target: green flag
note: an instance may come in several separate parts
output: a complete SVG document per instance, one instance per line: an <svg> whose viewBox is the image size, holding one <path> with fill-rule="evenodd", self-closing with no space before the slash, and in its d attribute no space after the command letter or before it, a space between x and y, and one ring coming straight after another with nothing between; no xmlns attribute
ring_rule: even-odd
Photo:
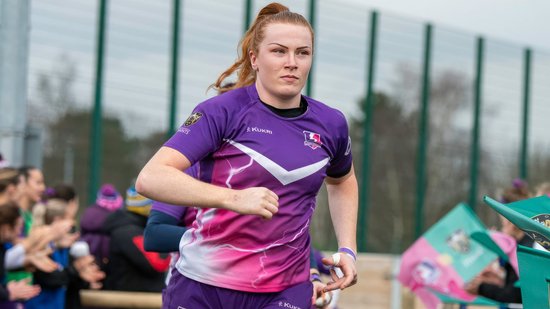
<svg viewBox="0 0 550 309"><path fill-rule="evenodd" d="M550 250L550 198L547 196L542 196L523 200L508 204L503 204L495 200L485 196L483 201L502 215L532 238L547 250Z"/></svg>
<svg viewBox="0 0 550 309"><path fill-rule="evenodd" d="M543 251L521 246L518 246L518 252L517 250L520 272L521 290L524 308L529 308L546 309L550 308L549 299L549 292L548 281L550 278L550 253Z"/></svg>

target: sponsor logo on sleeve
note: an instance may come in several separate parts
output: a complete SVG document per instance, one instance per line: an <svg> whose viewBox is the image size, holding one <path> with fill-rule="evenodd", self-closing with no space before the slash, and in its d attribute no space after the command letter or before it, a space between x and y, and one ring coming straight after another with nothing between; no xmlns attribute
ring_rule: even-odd
<svg viewBox="0 0 550 309"><path fill-rule="evenodd" d="M196 113L191 114L184 123L185 124L183 125L188 127L194 124L199 121L199 120L203 115L203 114L199 112L194 112Z"/></svg>

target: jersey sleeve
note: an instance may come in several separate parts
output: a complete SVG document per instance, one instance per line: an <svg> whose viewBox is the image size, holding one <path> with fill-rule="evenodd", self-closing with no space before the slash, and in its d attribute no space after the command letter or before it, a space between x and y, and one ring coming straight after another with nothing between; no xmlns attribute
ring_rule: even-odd
<svg viewBox="0 0 550 309"><path fill-rule="evenodd" d="M349 129L344 115L340 112L338 112L338 119L337 126L335 129L335 142L336 148L330 165L327 171L327 176L337 178L347 175L350 171L352 166L351 139L349 135Z"/></svg>
<svg viewBox="0 0 550 309"><path fill-rule="evenodd" d="M180 152L190 161L192 165L219 148L223 141L228 123L228 113L223 105L224 103L216 97L198 105L193 112L170 139L163 145L172 148Z"/></svg>

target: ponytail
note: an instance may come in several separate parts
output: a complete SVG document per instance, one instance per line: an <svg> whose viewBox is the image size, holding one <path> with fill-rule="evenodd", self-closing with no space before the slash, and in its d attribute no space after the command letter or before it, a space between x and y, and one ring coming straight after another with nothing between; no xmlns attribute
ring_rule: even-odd
<svg viewBox="0 0 550 309"><path fill-rule="evenodd" d="M277 22L303 25L309 28L312 34L313 40L313 30L311 26L303 16L289 11L288 7L278 3L271 3L260 10L254 21L241 40L239 44L240 48L240 53L238 58L235 63L223 72L218 78L215 83L209 87L217 90L220 94L230 90L243 87L248 86L254 83L256 79L256 73L252 68L249 53L251 50L257 53L259 43L263 40L264 36L263 30L268 24ZM224 80L230 76L237 71L237 82L232 82L224 83Z"/></svg>

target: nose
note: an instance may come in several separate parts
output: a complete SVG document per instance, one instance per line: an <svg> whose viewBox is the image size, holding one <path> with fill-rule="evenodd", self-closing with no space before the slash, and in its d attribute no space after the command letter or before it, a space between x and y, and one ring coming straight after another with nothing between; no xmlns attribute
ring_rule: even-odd
<svg viewBox="0 0 550 309"><path fill-rule="evenodd" d="M294 69L298 67L297 66L296 57L294 53L288 53L288 55L286 65L285 67L290 69Z"/></svg>

